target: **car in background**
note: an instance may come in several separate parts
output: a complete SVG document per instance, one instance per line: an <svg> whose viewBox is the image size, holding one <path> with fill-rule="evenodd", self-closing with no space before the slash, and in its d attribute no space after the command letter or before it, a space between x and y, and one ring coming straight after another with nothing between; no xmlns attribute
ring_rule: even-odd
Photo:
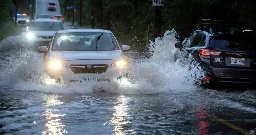
<svg viewBox="0 0 256 135"><path fill-rule="evenodd" d="M61 15L55 15L51 18L53 19L60 20L63 22L64 22L64 17Z"/></svg>
<svg viewBox="0 0 256 135"><path fill-rule="evenodd" d="M107 30L97 29L71 29L67 30L61 30L55 33L53 40L51 42L49 47L42 46L38 48L39 52L45 52L45 68L47 73L58 82L67 82L80 80L81 81L108 82L116 82L122 75L124 73L127 66L127 61L123 55L123 51L128 51L130 47L128 45L124 45L120 46L117 40L111 31Z"/></svg>
<svg viewBox="0 0 256 135"><path fill-rule="evenodd" d="M28 42L36 46L36 47L41 46L49 46L49 43L53 37L53 36L56 31L63 30L64 28L64 27L63 23L59 20L48 19L44 19L40 18L42 19L38 19L31 21L30 25L29 25L27 30L25 33L26 38Z"/></svg>
<svg viewBox="0 0 256 135"><path fill-rule="evenodd" d="M193 31L191 35L182 43L180 42L175 44L175 47L179 49L177 54L183 54L182 57L186 58L191 55L193 59L199 63L203 70L205 74L200 83L202 86L209 87L215 87L222 84L241 84L248 85L252 86L256 84L256 52L255 41L256 37L254 28L253 24L241 22L231 22L216 20L207 19L203 19L197 30Z"/></svg>
<svg viewBox="0 0 256 135"><path fill-rule="evenodd" d="M19 25L25 25L29 24L30 20L29 16L28 16L25 14L17 14L17 19L16 23Z"/></svg>
<svg viewBox="0 0 256 135"><path fill-rule="evenodd" d="M48 10L51 11L55 11L57 7L56 3L50 2L48 4Z"/></svg>

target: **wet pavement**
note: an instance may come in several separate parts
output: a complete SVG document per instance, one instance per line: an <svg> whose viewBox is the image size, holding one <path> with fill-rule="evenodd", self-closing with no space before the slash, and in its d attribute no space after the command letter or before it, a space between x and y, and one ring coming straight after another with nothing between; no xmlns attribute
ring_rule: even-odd
<svg viewBox="0 0 256 135"><path fill-rule="evenodd" d="M16 37L10 37L0 43L1 56L0 85L0 134L15 134L19 135L30 134L54 134L58 135L65 134L77 135L128 134L146 134L205 135L226 135L255 134L256 122L256 90L242 88L214 90L216 89L204 89L197 86L193 83L193 79L200 76L200 70L196 66L192 69L171 60L172 55L168 56L167 53L172 50L165 49L171 45L173 38L168 36L156 42L154 53L148 58L135 56L130 61L130 69L137 81L134 86L127 86L117 89L111 85L104 87L106 85L98 82L95 86L100 86L107 89L103 91L99 90L89 82L79 83L75 83L71 85L48 85L41 82L47 78L44 73L43 66L42 55L36 52L29 46L23 42L22 37L18 36ZM132 56L133 52L128 55Z"/></svg>
<svg viewBox="0 0 256 135"><path fill-rule="evenodd" d="M256 112L255 101L255 91L234 92L229 93L212 90L199 89L191 92L173 92L157 94L119 94L97 93L76 93L72 94L62 93L54 93L31 91L13 90L0 90L1 99L0 128L0 134L71 134L82 135L89 134L152 134L182 134L202 135L223 134L227 135L251 134L255 133Z"/></svg>

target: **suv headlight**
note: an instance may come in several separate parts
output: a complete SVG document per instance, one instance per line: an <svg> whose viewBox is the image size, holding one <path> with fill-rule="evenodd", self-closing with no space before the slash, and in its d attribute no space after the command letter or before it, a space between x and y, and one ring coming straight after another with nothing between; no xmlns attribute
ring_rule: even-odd
<svg viewBox="0 0 256 135"><path fill-rule="evenodd" d="M50 59L52 60L47 61L47 68L51 70L56 70L60 69L64 67L64 63L60 60L54 59Z"/></svg>
<svg viewBox="0 0 256 135"><path fill-rule="evenodd" d="M27 39L30 39L31 40L35 38L36 36L31 32L30 32L26 34Z"/></svg>
<svg viewBox="0 0 256 135"><path fill-rule="evenodd" d="M128 64L128 62L126 60L122 59L116 61L111 65L120 69L126 68Z"/></svg>

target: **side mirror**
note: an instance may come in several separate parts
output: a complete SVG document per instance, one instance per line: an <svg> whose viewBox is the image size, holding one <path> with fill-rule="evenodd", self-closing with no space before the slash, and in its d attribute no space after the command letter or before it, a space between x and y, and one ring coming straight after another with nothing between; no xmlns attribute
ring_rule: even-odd
<svg viewBox="0 0 256 135"><path fill-rule="evenodd" d="M46 46L42 46L38 47L38 52L42 53L46 53L48 51L48 47Z"/></svg>
<svg viewBox="0 0 256 135"><path fill-rule="evenodd" d="M129 51L130 47L129 45L122 45L122 50L125 52Z"/></svg>
<svg viewBox="0 0 256 135"><path fill-rule="evenodd" d="M182 48L182 43L180 42L176 43L175 42L175 47L178 48Z"/></svg>

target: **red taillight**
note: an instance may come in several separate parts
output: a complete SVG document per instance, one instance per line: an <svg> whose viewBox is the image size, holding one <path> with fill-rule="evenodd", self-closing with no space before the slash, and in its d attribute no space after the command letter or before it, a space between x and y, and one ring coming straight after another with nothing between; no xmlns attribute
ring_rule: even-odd
<svg viewBox="0 0 256 135"><path fill-rule="evenodd" d="M55 9L57 7L55 4Z"/></svg>
<svg viewBox="0 0 256 135"><path fill-rule="evenodd" d="M211 77L209 76L205 76L203 79L204 82L206 83L210 83Z"/></svg>
<svg viewBox="0 0 256 135"><path fill-rule="evenodd" d="M205 57L212 56L218 56L221 52L222 51L214 50L204 49L200 49L199 52L200 55Z"/></svg>

